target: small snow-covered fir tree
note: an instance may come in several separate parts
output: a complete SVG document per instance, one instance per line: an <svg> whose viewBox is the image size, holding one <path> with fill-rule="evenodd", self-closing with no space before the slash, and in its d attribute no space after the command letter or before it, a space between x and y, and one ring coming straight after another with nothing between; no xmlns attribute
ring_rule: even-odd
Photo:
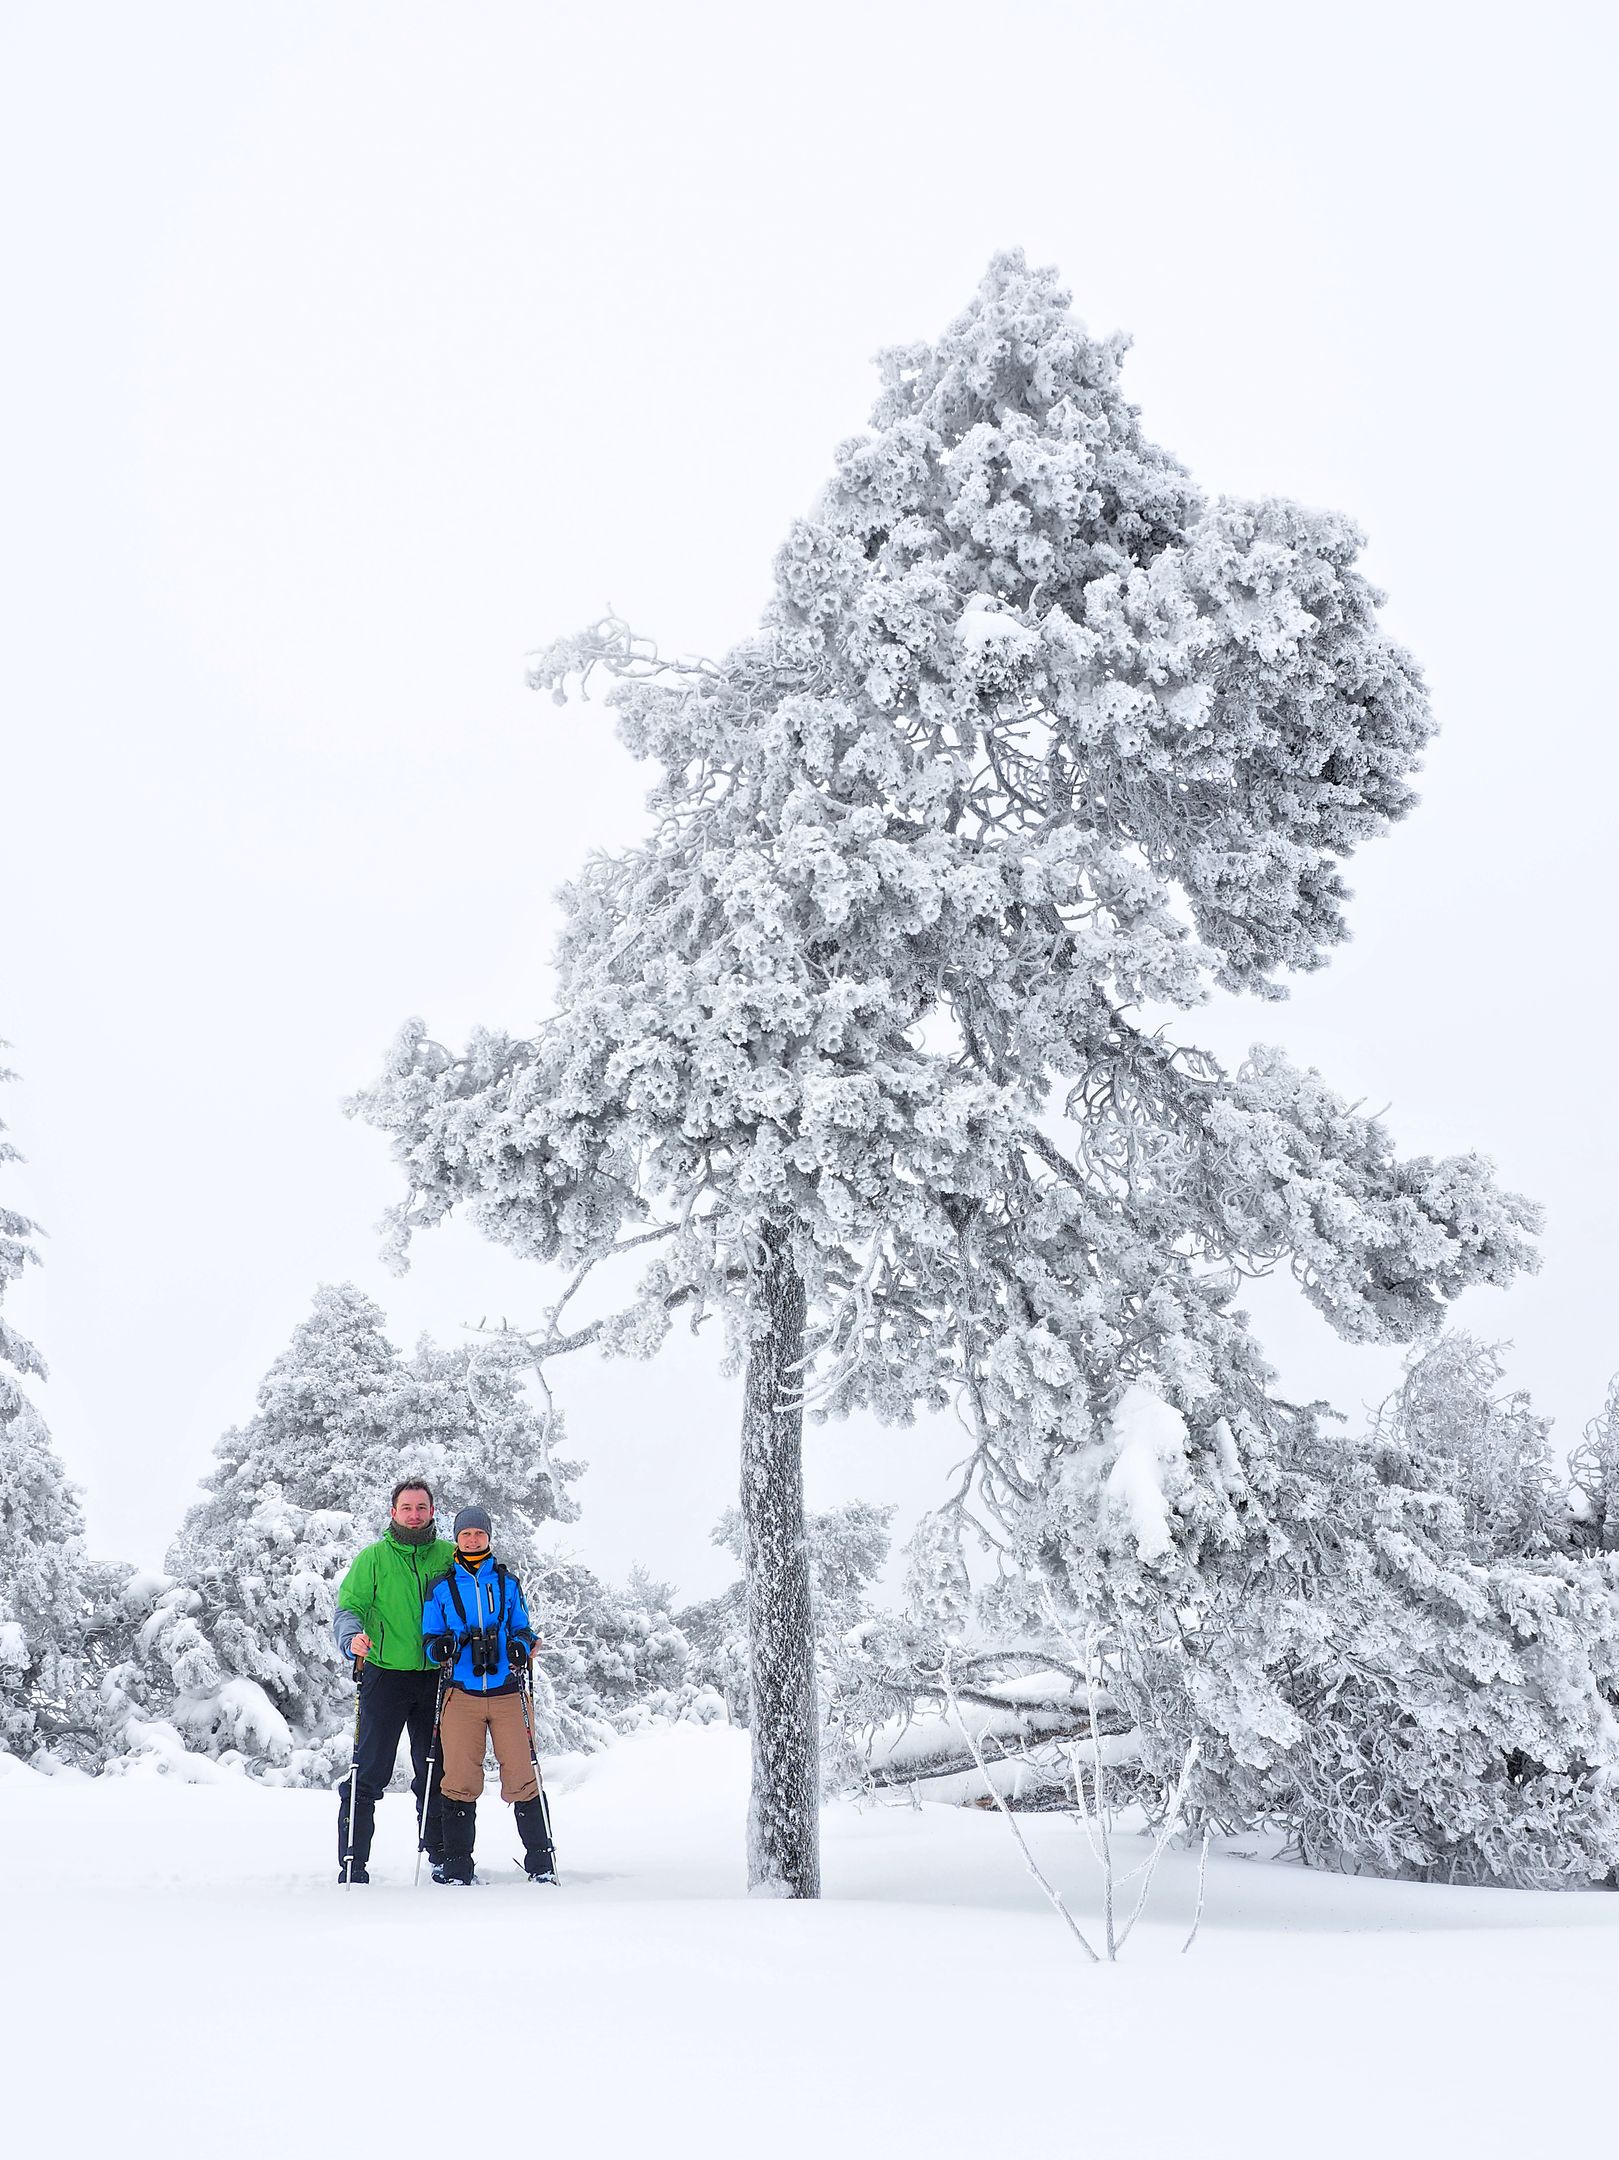
<svg viewBox="0 0 1619 2160"><path fill-rule="evenodd" d="M82 1510L38 1410L23 1390L25 1378L45 1379L46 1366L36 1347L10 1324L0 1309L0 1749L26 1757L44 1747L74 1762L94 1761L98 1750L98 1719L93 1682L92 1572L85 1556ZM10 1285L38 1258L35 1222L0 1203L0 1306ZM0 1168L22 1159L0 1123ZM0 1069L0 1083L15 1076Z"/></svg>
<svg viewBox="0 0 1619 2160"><path fill-rule="evenodd" d="M654 1579L643 1569L633 1569L624 1587L607 1584L576 1560L550 1556L541 1570L538 1613L545 1644L541 1660L554 1689L563 1738L569 1737L569 1717L621 1729L660 1716L677 1716L691 1705L694 1689L691 1645L673 1613L675 1596L672 1586Z"/></svg>
<svg viewBox="0 0 1619 2160"><path fill-rule="evenodd" d="M1402 1385L1381 1407L1373 1423L1373 1438L1391 1448L1409 1482L1451 1495L1461 1508L1467 1549L1484 1558L1508 1554L1545 1554L1567 1543L1567 1501L1549 1440L1550 1420L1535 1415L1527 1393L1503 1391L1501 1346L1486 1344L1462 1330L1452 1330L1409 1359Z"/></svg>
<svg viewBox="0 0 1619 2160"><path fill-rule="evenodd" d="M904 1419L959 1394L977 1433L972 1482L992 1529L1101 1448L1125 1390L1148 1379L1186 1421L1187 1546L1227 1537L1238 1484L1264 1485L1285 1419L1234 1293L1238 1270L1286 1265L1334 1327L1355 1341L1416 1340L1468 1284L1505 1282L1529 1262L1529 1205L1499 1191L1479 1157L1401 1160L1385 1130L1269 1048L1232 1073L1147 1027L1142 1007L1191 1008L1214 986L1280 997L1284 972L1321 966L1344 934L1344 860L1404 814L1431 723L1415 665L1383 632L1348 521L1282 501L1211 500L1144 432L1120 385L1123 342L1089 337L1053 275L1005 254L940 340L887 354L871 433L844 444L814 514L791 527L761 629L717 662L667 663L616 619L548 648L531 677L556 695L605 671L626 744L658 769L649 839L587 865L566 896L555 1015L523 1038L480 1031L459 1056L411 1022L359 1109L391 1135L410 1190L394 1214L395 1250L456 1207L523 1256L587 1264L650 1239L638 1294L614 1319L543 1344L648 1353L680 1312L723 1314L732 1367L743 1372L741 1487L754 1752L748 1876L763 1891L814 1896L818 1884L815 1637L803 1529L801 1430L804 1407ZM1041 1561L1070 1593L1061 1539L1033 1533Z"/></svg>
<svg viewBox="0 0 1619 2160"><path fill-rule="evenodd" d="M1606 1553L1619 1552L1619 1374L1610 1381L1603 1409L1585 1426L1581 1445L1573 1453L1570 1463L1573 1536L1580 1547Z"/></svg>
<svg viewBox="0 0 1619 2160"><path fill-rule="evenodd" d="M14 1415L23 1401L20 1380L25 1376L45 1377L45 1367L37 1350L0 1315L0 1418ZM0 1302L11 1284L19 1280L27 1267L38 1264L39 1256L34 1240L39 1234L37 1224L9 1207L0 1206ZM23 1159L14 1144L3 1137L7 1126L0 1120L0 1168ZM0 1084L11 1081L16 1075L8 1069L0 1067Z"/></svg>
<svg viewBox="0 0 1619 2160"><path fill-rule="evenodd" d="M330 1632L334 1589L360 1541L350 1512L295 1505L270 1480L242 1516L217 1521L207 1542L184 1535L169 1556L170 1577L138 1578L128 1593L138 1604L130 1656L110 1676L109 1694L122 1720L122 1756L168 1769L191 1753L249 1767L272 1783L330 1784L347 1760L352 1703L351 1675L340 1671Z"/></svg>
<svg viewBox="0 0 1619 2160"><path fill-rule="evenodd" d="M91 1572L85 1549L81 1506L37 1410L0 1370L0 1748L27 1757L43 1746L77 1765L94 1761L99 1753L99 1718L94 1697ZM43 1375L42 1363L29 1368Z"/></svg>

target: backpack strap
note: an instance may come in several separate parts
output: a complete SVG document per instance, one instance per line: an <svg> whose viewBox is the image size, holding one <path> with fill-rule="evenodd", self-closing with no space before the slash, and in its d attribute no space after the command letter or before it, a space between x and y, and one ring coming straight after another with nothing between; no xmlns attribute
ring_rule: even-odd
<svg viewBox="0 0 1619 2160"><path fill-rule="evenodd" d="M509 1629L511 1624L510 1594L512 1579L502 1564L497 1561L494 1568L496 1593L496 1626ZM461 1631L465 1635L468 1625L464 1602L456 1576L454 1565L442 1579L454 1604Z"/></svg>

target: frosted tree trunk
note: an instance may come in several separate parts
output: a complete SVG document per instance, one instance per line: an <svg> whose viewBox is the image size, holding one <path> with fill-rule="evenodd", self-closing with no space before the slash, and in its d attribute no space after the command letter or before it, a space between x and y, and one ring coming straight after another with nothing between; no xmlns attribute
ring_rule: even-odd
<svg viewBox="0 0 1619 2160"><path fill-rule="evenodd" d="M819 1895L818 1799L818 1708L815 1681L813 1614L802 1493L800 1373L806 1296L781 1229L765 1231L765 1262L760 1286L767 1323L749 1357L743 1416L741 1482L752 1740L752 1778L748 1831L749 1890L786 1897L813 1898Z"/></svg>

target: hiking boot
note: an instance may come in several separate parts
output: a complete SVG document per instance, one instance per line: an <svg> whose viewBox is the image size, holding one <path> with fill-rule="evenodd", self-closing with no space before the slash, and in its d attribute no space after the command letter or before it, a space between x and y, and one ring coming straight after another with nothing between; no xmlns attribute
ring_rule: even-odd
<svg viewBox="0 0 1619 2160"><path fill-rule="evenodd" d="M444 1842L440 1862L433 1869L433 1881L441 1883L467 1885L473 1882L473 1852L476 1816L476 1803L446 1799L442 1802Z"/></svg>
<svg viewBox="0 0 1619 2160"><path fill-rule="evenodd" d="M514 1817L524 1848L523 1867L531 1881L555 1883L554 1853L550 1839L548 1809L543 1798L538 1795L514 1805Z"/></svg>

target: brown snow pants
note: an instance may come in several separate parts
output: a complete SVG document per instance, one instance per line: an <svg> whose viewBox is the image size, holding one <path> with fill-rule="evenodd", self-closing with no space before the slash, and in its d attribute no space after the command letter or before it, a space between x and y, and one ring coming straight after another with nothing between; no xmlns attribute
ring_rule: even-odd
<svg viewBox="0 0 1619 2160"><path fill-rule="evenodd" d="M441 1717L440 1734L442 1764L441 1789L445 1799L475 1802L483 1791L486 1735L492 1739L500 1770L502 1799L514 1804L535 1798L539 1790L529 1746L523 1703L518 1693L477 1696L452 1685L446 1690Z"/></svg>

